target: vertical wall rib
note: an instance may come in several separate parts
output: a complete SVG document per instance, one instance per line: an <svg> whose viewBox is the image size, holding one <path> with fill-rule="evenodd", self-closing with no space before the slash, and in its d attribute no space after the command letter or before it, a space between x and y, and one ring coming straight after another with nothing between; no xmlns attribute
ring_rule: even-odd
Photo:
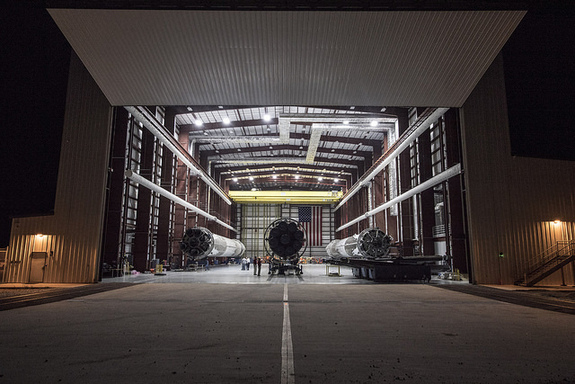
<svg viewBox="0 0 575 384"><path fill-rule="evenodd" d="M106 182L111 125L111 107L92 78L75 54L72 54L62 143L55 204L55 215L48 217L38 217L17 219L13 221L5 282L28 282L30 270L30 253L37 249L48 254L43 282L80 282L87 283L97 281L104 215ZM35 234L43 234L43 241Z"/></svg>
<svg viewBox="0 0 575 384"><path fill-rule="evenodd" d="M562 239L573 239L573 224L575 220L575 163L564 161L511 157L502 60L500 55L486 73L461 110L469 229L475 282L486 284L512 284L525 273L528 260L536 256ZM560 271L543 280L540 284L561 284ZM567 284L574 284L571 266L566 268ZM563 220L559 225L552 222L556 219ZM505 258L498 258L499 251L504 253Z"/></svg>

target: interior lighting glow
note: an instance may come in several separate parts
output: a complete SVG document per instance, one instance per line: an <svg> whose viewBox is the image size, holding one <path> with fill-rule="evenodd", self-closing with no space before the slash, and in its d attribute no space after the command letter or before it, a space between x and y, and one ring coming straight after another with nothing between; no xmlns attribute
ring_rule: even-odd
<svg viewBox="0 0 575 384"><path fill-rule="evenodd" d="M235 182L238 182L238 178L236 177L235 176L232 180Z"/></svg>
<svg viewBox="0 0 575 384"><path fill-rule="evenodd" d="M271 121L271 116L268 114L264 114L263 119L263 120L267 122Z"/></svg>
<svg viewBox="0 0 575 384"><path fill-rule="evenodd" d="M277 175L274 174L272 177L273 179L277 179Z"/></svg>
<svg viewBox="0 0 575 384"><path fill-rule="evenodd" d="M321 177L318 177L318 181L323 181L323 177L319 176Z"/></svg>
<svg viewBox="0 0 575 384"><path fill-rule="evenodd" d="M338 178L334 178L334 183L340 182L339 181L339 179Z"/></svg>
<svg viewBox="0 0 575 384"><path fill-rule="evenodd" d="M378 125L378 122L376 121L371 121L370 124L370 126L374 127Z"/></svg>
<svg viewBox="0 0 575 384"><path fill-rule="evenodd" d="M300 177L299 173L298 175L297 173L295 176L295 179L299 179Z"/></svg>
<svg viewBox="0 0 575 384"><path fill-rule="evenodd" d="M251 175L249 178L250 181L253 181L254 179Z"/></svg>
<svg viewBox="0 0 575 384"><path fill-rule="evenodd" d="M552 222L556 225L560 225L561 224L561 220L557 219Z"/></svg>
<svg viewBox="0 0 575 384"><path fill-rule="evenodd" d="M229 125L231 123L230 118L226 116L226 117L223 118L222 121L225 125Z"/></svg>
<svg viewBox="0 0 575 384"><path fill-rule="evenodd" d="M203 125L203 121L199 119L197 119L194 121L194 125L199 127Z"/></svg>
<svg viewBox="0 0 575 384"><path fill-rule="evenodd" d="M349 121L343 121L344 126L345 125L349 125Z"/></svg>
<svg viewBox="0 0 575 384"><path fill-rule="evenodd" d="M36 237L41 238L44 236L43 234L39 233L40 234L36 234Z"/></svg>

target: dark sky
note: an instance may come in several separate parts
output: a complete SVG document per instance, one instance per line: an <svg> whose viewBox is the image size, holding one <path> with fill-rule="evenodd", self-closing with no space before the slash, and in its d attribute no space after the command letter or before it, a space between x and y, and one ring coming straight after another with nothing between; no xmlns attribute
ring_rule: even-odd
<svg viewBox="0 0 575 384"><path fill-rule="evenodd" d="M2 83L0 94L0 108L2 117L0 121L0 226L0 247L7 246L9 233L9 216L46 215L53 211L65 102L68 69L71 50L67 42L45 9L38 3L27 1L3 2L0 11L0 64Z"/></svg>
<svg viewBox="0 0 575 384"><path fill-rule="evenodd" d="M575 105L575 0L564 3L555 3L550 7L535 7L529 11L507 43L503 50L512 151L512 155L569 160L575 160L575 121L574 117Z"/></svg>
<svg viewBox="0 0 575 384"><path fill-rule="evenodd" d="M0 181L0 248L8 245L10 217L45 215L53 213L64 112L69 61L71 49L40 1L28 0L2 2L0 10L0 74L2 81L0 92ZM575 1L542 2L546 7L533 7L503 49L512 144L513 155L575 160L575 82L574 78L575 58Z"/></svg>

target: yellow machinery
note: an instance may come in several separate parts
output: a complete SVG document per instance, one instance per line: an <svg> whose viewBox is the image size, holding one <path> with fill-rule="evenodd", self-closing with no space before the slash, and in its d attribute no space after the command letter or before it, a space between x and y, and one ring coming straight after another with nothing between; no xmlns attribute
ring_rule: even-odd
<svg viewBox="0 0 575 384"><path fill-rule="evenodd" d="M269 204L281 204L285 203L290 204L330 204L335 203L340 200L343 194L341 191L229 191L229 195L232 200L237 203L250 204L258 203Z"/></svg>

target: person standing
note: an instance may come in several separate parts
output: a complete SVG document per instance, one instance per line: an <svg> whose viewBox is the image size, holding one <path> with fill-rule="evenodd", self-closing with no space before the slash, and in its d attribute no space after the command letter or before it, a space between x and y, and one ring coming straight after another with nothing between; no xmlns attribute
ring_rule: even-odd
<svg viewBox="0 0 575 384"><path fill-rule="evenodd" d="M246 257L246 269L249 271L251 260L252 259L248 257L247 259Z"/></svg>
<svg viewBox="0 0 575 384"><path fill-rule="evenodd" d="M241 260L241 264L242 266L241 270L245 270L246 268L246 259L244 256Z"/></svg>
<svg viewBox="0 0 575 384"><path fill-rule="evenodd" d="M257 261L257 275L260 276L262 263L262 259L260 258L258 258ZM254 269L255 271L255 266Z"/></svg>
<svg viewBox="0 0 575 384"><path fill-rule="evenodd" d="M254 269L253 267L254 273L252 274L256 275L257 273L257 263L259 259L257 256L255 257L254 258Z"/></svg>

